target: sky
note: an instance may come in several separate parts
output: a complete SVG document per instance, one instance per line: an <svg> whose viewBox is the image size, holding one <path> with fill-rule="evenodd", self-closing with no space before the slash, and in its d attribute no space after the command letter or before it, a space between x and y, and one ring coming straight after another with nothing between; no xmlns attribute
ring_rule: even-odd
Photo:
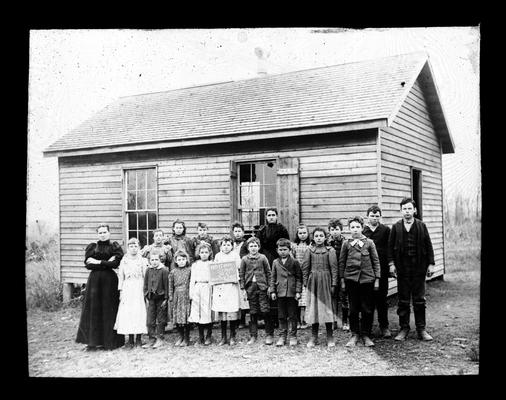
<svg viewBox="0 0 506 400"><path fill-rule="evenodd" d="M480 205L481 181L479 95L480 27L391 28L352 29L332 28L184 29L149 30L36 30L30 31L29 56L28 147L27 167L28 175L26 224L28 236L58 233L58 170L56 157L43 157L42 150L119 97L226 81L254 78L262 71L274 74L420 51L428 53L448 125L456 147L456 153L443 156L443 181L446 205L451 208L460 194L472 209Z"/></svg>

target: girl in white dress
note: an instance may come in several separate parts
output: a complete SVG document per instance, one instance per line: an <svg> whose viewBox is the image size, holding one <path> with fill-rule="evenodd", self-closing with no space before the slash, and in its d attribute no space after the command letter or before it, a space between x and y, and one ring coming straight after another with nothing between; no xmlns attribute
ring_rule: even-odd
<svg viewBox="0 0 506 400"><path fill-rule="evenodd" d="M189 322L198 323L199 340L195 342L195 346L211 344L212 324L212 312L211 308L212 294L212 287L210 283L210 274L209 261L213 256L211 245L206 242L202 242L196 246L195 254L196 260L191 267L190 286L189 292L191 301L191 310L189 318ZM204 330L207 328L206 338L204 340Z"/></svg>
<svg viewBox="0 0 506 400"><path fill-rule="evenodd" d="M223 345L228 343L231 345L236 345L236 329L239 324L240 314L240 300L239 271L241 260L238 254L232 251L233 247L233 240L229 235L225 235L221 241L220 252L215 257L214 262L235 262L237 269L237 283L225 283L213 285L212 296L212 311L214 311L214 321L220 321L222 338L218 345ZM230 321L230 343L227 339L227 321Z"/></svg>
<svg viewBox="0 0 506 400"><path fill-rule="evenodd" d="M128 242L128 250L120 262L118 276L118 289L120 292L120 302L114 328L117 330L118 334L129 335L129 340L124 346L131 349L134 345L134 336L136 336L135 341L135 346L142 346L141 337L142 333L147 333L146 318L146 307L143 290L145 272L148 267L147 260L140 255L139 248L139 241L135 238L131 238Z"/></svg>

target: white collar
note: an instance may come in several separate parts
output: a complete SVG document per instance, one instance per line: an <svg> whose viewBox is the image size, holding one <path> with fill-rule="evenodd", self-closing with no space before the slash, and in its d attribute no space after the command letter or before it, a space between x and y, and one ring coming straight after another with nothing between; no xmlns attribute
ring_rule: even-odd
<svg viewBox="0 0 506 400"><path fill-rule="evenodd" d="M361 248L364 244L364 242L362 240L358 239L354 239L354 240L350 242L351 246L356 246L354 245L358 243L359 247Z"/></svg>

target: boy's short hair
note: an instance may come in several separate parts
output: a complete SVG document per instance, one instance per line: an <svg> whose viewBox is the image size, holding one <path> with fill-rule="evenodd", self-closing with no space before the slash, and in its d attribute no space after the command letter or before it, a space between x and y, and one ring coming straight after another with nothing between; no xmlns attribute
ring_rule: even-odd
<svg viewBox="0 0 506 400"><path fill-rule="evenodd" d="M312 233L313 239L314 237L315 232L323 232L325 237L327 233L326 232L324 228L322 227L317 227L315 228L314 228Z"/></svg>
<svg viewBox="0 0 506 400"><path fill-rule="evenodd" d="M266 208L265 211L265 215L266 217L269 211L274 211L277 217L278 215L278 211L276 207L268 207L270 208Z"/></svg>
<svg viewBox="0 0 506 400"><path fill-rule="evenodd" d="M401 209L403 205L408 203L412 203L413 207L416 208L416 204L414 200L411 198L406 197L402 199L400 203L400 207Z"/></svg>
<svg viewBox="0 0 506 400"><path fill-rule="evenodd" d="M162 233L162 237L164 235L164 231L162 229L158 228L156 229L154 229L153 232L153 237L155 233L160 232Z"/></svg>
<svg viewBox="0 0 506 400"><path fill-rule="evenodd" d="M208 228L206 223L202 222L199 222L197 225L197 227L203 228L207 229Z"/></svg>
<svg viewBox="0 0 506 400"><path fill-rule="evenodd" d="M246 242L246 247L248 247L250 243L255 242L259 247L260 248L261 246L260 241L257 237L253 236L249 238Z"/></svg>
<svg viewBox="0 0 506 400"><path fill-rule="evenodd" d="M202 248L206 248L209 250L210 256L209 254L209 259L212 259L213 255L213 253L211 245L208 243L203 241L198 244L195 250L195 258L196 260L200 259L200 251Z"/></svg>
<svg viewBox="0 0 506 400"><path fill-rule="evenodd" d="M245 229L244 230L244 225L240 222L238 221L236 221L231 225L232 231L237 227L240 228L244 231Z"/></svg>
<svg viewBox="0 0 506 400"><path fill-rule="evenodd" d="M127 243L127 247L129 244L136 243L137 245L141 245L140 244L139 240L135 237L133 237L129 239Z"/></svg>
<svg viewBox="0 0 506 400"><path fill-rule="evenodd" d="M220 246L225 242L229 242L233 244L233 240L231 236L227 234L225 235L221 238L219 244L220 242Z"/></svg>
<svg viewBox="0 0 506 400"><path fill-rule="evenodd" d="M151 252L150 255L150 259L153 255L154 256L158 257L159 260L161 260L160 254L156 252Z"/></svg>
<svg viewBox="0 0 506 400"><path fill-rule="evenodd" d="M277 248L282 247L286 247L290 249L291 248L291 244L290 240L289 240L285 238L280 238L276 243Z"/></svg>
<svg viewBox="0 0 506 400"><path fill-rule="evenodd" d="M382 212L379 206L375 205L373 205L367 209L366 215L368 216L370 212L375 213L379 212L380 216L382 215Z"/></svg>
<svg viewBox="0 0 506 400"><path fill-rule="evenodd" d="M339 227L342 231L343 229L343 228L342 224L339 219L335 218L333 218L329 220L328 225L329 230L332 226L334 228Z"/></svg>
<svg viewBox="0 0 506 400"><path fill-rule="evenodd" d="M350 226L351 222L358 222L363 228L364 224L364 221L362 217L360 216L354 216L350 218L349 217L348 223Z"/></svg>
<svg viewBox="0 0 506 400"><path fill-rule="evenodd" d="M179 223L180 224L183 226L183 231L182 235L185 235L186 233L186 228L185 224L182 220L178 219L177 219L173 222L172 226L173 230L174 235L175 234L174 230L175 224Z"/></svg>

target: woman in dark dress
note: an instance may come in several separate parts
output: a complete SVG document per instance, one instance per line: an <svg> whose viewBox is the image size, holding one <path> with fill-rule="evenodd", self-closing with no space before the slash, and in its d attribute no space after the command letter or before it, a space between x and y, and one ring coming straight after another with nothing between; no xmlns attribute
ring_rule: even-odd
<svg viewBox="0 0 506 400"><path fill-rule="evenodd" d="M89 244L85 251L85 267L91 271L88 278L76 342L87 344L87 350L95 350L99 345L108 351L124 345L124 336L117 334L113 328L119 304L118 280L117 275L113 269L118 267L124 252L118 243L109 241L110 236L109 225L101 224L97 227L98 241Z"/></svg>
<svg viewBox="0 0 506 400"><path fill-rule="evenodd" d="M267 258L271 267L274 260L278 258L276 242L281 238L290 239L288 232L284 225L278 222L278 216L277 209L273 208L267 208L265 211L266 224L261 227L258 232L258 237L261 243L260 252L264 254Z"/></svg>

